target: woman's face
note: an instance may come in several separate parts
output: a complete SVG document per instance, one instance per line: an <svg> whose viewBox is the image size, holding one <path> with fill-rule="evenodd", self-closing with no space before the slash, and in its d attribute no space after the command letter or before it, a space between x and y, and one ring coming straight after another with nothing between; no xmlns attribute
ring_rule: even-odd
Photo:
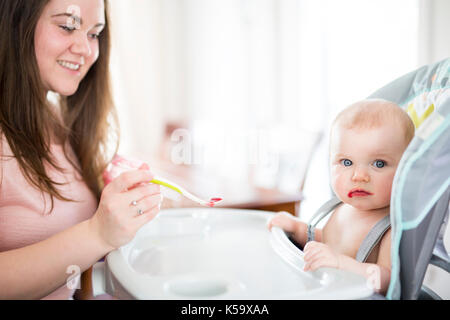
<svg viewBox="0 0 450 320"><path fill-rule="evenodd" d="M104 0L51 0L44 9L38 21L35 32L35 52L42 82L47 91L53 91L65 96L69 96L75 93L81 81L99 56L99 42L98 37L105 25Z"/></svg>

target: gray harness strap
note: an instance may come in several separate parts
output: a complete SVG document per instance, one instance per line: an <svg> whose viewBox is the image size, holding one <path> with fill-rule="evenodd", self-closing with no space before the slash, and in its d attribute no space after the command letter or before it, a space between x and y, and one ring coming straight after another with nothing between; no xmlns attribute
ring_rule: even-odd
<svg viewBox="0 0 450 320"><path fill-rule="evenodd" d="M364 239L359 248L356 256L356 260L360 262L365 262L370 254L374 248L379 242L383 236L390 227L390 215L387 215L376 223L374 227L370 231Z"/></svg>
<svg viewBox="0 0 450 320"><path fill-rule="evenodd" d="M390 216L388 215L376 223L374 227L372 228L364 239L359 248L356 256L356 260L360 262L365 262L370 254L374 248L379 242L385 233L390 227ZM328 201L320 207L310 220L307 227L308 238L307 242L314 240L314 230L317 224L330 213L339 205L343 202L336 197L334 197Z"/></svg>
<svg viewBox="0 0 450 320"><path fill-rule="evenodd" d="M342 203L341 200L336 197L333 197L333 198L324 203L316 212L311 218L308 224L307 230L308 236L307 242L312 241L315 239L314 230L318 223L331 212L339 205Z"/></svg>
<svg viewBox="0 0 450 320"><path fill-rule="evenodd" d="M311 219L309 223L315 226L327 215L332 211L339 205L343 202L339 199L340 198L334 197L333 198L324 203L316 212ZM317 221L313 221L316 220L317 218Z"/></svg>

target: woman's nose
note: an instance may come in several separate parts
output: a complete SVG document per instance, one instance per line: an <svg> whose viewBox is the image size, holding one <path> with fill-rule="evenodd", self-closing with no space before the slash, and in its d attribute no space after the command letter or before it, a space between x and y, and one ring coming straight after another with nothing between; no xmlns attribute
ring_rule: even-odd
<svg viewBox="0 0 450 320"><path fill-rule="evenodd" d="M92 54L92 52L88 37L80 32L80 34L75 38L74 42L71 47L71 51L75 54L80 55L86 58Z"/></svg>
<svg viewBox="0 0 450 320"><path fill-rule="evenodd" d="M366 169L360 167L356 167L354 170L352 177L352 181L357 182L368 182L370 181L370 177Z"/></svg>

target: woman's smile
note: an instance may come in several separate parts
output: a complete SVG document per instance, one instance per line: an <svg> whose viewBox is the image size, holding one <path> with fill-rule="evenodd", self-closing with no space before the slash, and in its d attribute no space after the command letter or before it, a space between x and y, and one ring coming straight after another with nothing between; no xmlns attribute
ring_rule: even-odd
<svg viewBox="0 0 450 320"><path fill-rule="evenodd" d="M69 73L70 76L80 77L82 73L81 73L80 69L81 71L82 64L61 60L57 60L58 65L62 68L63 68L65 72Z"/></svg>
<svg viewBox="0 0 450 320"><path fill-rule="evenodd" d="M80 67L81 69L82 64L80 64L72 62L62 60L58 60L57 63L63 67L70 70L75 71L79 71Z"/></svg>

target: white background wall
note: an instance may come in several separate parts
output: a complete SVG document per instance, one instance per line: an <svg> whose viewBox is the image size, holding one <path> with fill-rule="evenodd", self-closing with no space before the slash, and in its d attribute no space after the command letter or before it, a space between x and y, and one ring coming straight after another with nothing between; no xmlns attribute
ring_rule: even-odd
<svg viewBox="0 0 450 320"><path fill-rule="evenodd" d="M420 25L419 58L419 64L422 65L441 60L450 56L450 1L446 0L420 0Z"/></svg>

